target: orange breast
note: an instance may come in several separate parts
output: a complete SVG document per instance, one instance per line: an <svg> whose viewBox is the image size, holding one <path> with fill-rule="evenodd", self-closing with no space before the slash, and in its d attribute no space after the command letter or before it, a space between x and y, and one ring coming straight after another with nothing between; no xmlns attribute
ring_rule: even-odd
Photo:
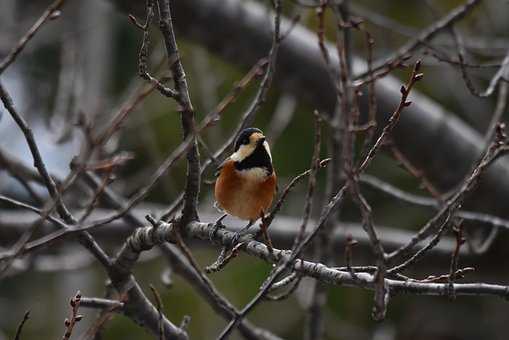
<svg viewBox="0 0 509 340"><path fill-rule="evenodd" d="M272 203L276 187L276 177L274 173L265 180L252 180L239 175L234 166L234 162L230 161L225 163L220 173L215 185L215 197L220 206L229 214L245 220L257 220L260 216L261 212L267 212Z"/></svg>

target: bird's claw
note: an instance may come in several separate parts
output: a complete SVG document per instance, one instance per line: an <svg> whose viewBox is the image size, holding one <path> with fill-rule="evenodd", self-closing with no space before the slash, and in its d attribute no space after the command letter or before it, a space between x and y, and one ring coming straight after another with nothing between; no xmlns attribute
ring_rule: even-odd
<svg viewBox="0 0 509 340"><path fill-rule="evenodd" d="M237 244L241 236L242 236L240 232L235 232L232 238L231 245L232 248Z"/></svg>
<svg viewBox="0 0 509 340"><path fill-rule="evenodd" d="M215 222L213 227L209 232L209 240L212 242L215 235L219 229L221 229L226 228L224 224L222 224L222 219L219 220Z"/></svg>
<svg viewBox="0 0 509 340"><path fill-rule="evenodd" d="M244 231L245 232L240 231L236 231L238 232L235 232L232 238L231 244L231 248L233 248L238 244L240 239L242 238L246 238L247 239L242 242L245 243L254 239L254 235L248 232Z"/></svg>

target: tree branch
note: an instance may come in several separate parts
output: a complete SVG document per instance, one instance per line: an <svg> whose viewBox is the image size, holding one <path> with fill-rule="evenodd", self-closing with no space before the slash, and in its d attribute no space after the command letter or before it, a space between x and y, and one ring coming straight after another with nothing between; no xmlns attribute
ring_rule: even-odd
<svg viewBox="0 0 509 340"><path fill-rule="evenodd" d="M356 273L358 280L352 276L350 272L336 269L317 263L295 259L290 265L295 270L303 275L312 277L322 282L337 285L341 285L373 290L376 284L372 274L360 272ZM158 244L165 242L175 242L173 234L177 224L171 223L162 223L157 229L150 227L139 228L128 239L119 256L119 261L130 268L142 252L147 250ZM394 280L385 278L385 281L393 294L405 294L428 295L448 296L448 283L436 283ZM230 245L235 234L225 229L220 229L212 233L215 228L213 223L192 222L183 228L183 233L186 237L199 239L210 242L216 242L222 245ZM509 298L509 286L481 283L468 283L462 284L454 283L454 290L458 296L466 295L485 296L498 296L506 299ZM274 248L274 252L272 255L265 244L248 239L244 236L240 241L246 241L245 246L241 247L241 251L270 263L276 264L291 258L291 252Z"/></svg>
<svg viewBox="0 0 509 340"><path fill-rule="evenodd" d="M17 57L21 52L27 44L44 24L49 20L57 18L55 15L62 6L66 0L55 0L44 12L41 16L25 34L18 42L17 44L9 53L4 59L0 61L0 76Z"/></svg>
<svg viewBox="0 0 509 340"><path fill-rule="evenodd" d="M195 130L195 116L194 109L192 105L185 73L178 50L173 28L172 17L170 9L169 0L157 0L159 13L159 27L162 33L167 52L168 64L172 74L177 94L177 101L180 106L182 123L184 138L194 134ZM182 213L182 222L185 223L192 220L198 220L198 214L197 209L200 186L200 162L196 137L193 139L192 144L187 153L187 159L188 163L186 184L184 194L184 207Z"/></svg>

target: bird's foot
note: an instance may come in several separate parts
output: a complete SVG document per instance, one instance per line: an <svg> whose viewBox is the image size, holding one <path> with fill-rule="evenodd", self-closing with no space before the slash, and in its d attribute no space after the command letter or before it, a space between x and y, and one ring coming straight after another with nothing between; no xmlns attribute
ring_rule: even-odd
<svg viewBox="0 0 509 340"><path fill-rule="evenodd" d="M241 238L245 239L241 242L244 243L246 243L254 239L256 235L249 233L245 231L244 232L238 231L239 232L235 232L233 238L232 236L231 248L235 248L239 243L239 241Z"/></svg>
<svg viewBox="0 0 509 340"><path fill-rule="evenodd" d="M238 232L235 232L232 238L231 246L232 248L237 244L239 240L242 235L240 231L236 231Z"/></svg>
<svg viewBox="0 0 509 340"><path fill-rule="evenodd" d="M244 227L238 231L234 233L234 235L232 239L231 247L233 248L238 242L240 238L241 237L245 235L250 227L254 224L254 221L249 221L249 223Z"/></svg>
<svg viewBox="0 0 509 340"><path fill-rule="evenodd" d="M222 224L222 220L227 216L227 214L223 214L214 224L213 228L210 230L209 235L209 240L212 241L213 241L213 239L218 230L220 229L227 228Z"/></svg>

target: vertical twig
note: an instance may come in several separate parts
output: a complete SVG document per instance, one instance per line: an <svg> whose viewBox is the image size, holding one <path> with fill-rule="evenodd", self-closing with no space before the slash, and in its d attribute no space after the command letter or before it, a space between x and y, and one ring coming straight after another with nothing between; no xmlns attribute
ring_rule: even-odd
<svg viewBox="0 0 509 340"><path fill-rule="evenodd" d="M455 299L456 296L454 290L454 282L456 278L458 270L459 254L461 247L466 241L463 235L463 224L461 220L456 223L457 224L453 227L453 231L456 237L456 243L455 248L451 256L450 270L448 278L448 286L450 297L451 299Z"/></svg>
<svg viewBox="0 0 509 340"><path fill-rule="evenodd" d="M162 300L158 292L155 287L151 284L149 286L156 302L156 307L158 312L159 318L159 340L165 340L165 337L163 323L163 311L162 313L163 305Z"/></svg>
<svg viewBox="0 0 509 340"><path fill-rule="evenodd" d="M376 119L377 108L376 89L376 79L373 73L373 52L374 40L368 30L364 28L362 24L357 26L364 34L368 52L367 55L368 77L368 109L367 132L363 144L363 149L367 148L371 143L375 134L377 124Z"/></svg>
<svg viewBox="0 0 509 340"><path fill-rule="evenodd" d="M368 167L372 160L374 156L378 151L381 147L397 124L404 108L411 105L411 101L406 101L412 89L417 82L423 78L423 74L419 72L421 64L420 60L415 63L411 76L406 85L402 85L400 89L401 94L401 98L397 108L391 115L387 124L382 131L382 132L372 147L367 153L363 160L358 167L357 173L361 173Z"/></svg>
<svg viewBox="0 0 509 340"><path fill-rule="evenodd" d="M37 33L41 26L49 20L57 19L59 15L59 10L62 6L66 0L56 0L48 7L42 15L17 43L17 44L9 53L0 63L0 75L4 72L7 67L15 60L19 53L23 50L26 45L33 37Z"/></svg>
<svg viewBox="0 0 509 340"><path fill-rule="evenodd" d="M72 334L73 330L75 326L83 317L82 315L78 314L79 308L80 307L81 295L79 291L78 291L75 296L71 298L69 303L71 307L71 317L70 319L66 318L64 322L64 324L66 328L66 330L62 338L62 340L69 340Z"/></svg>
<svg viewBox="0 0 509 340"><path fill-rule="evenodd" d="M21 335L23 327L30 317L30 311L26 311L22 320L18 326L17 329L14 340L21 340Z"/></svg>
<svg viewBox="0 0 509 340"><path fill-rule="evenodd" d="M180 107L183 132L184 139L195 133L195 113L191 101L184 69L181 60L177 45L173 28L172 19L169 0L157 0L159 17L159 27L163 37L167 52L168 61L168 65L172 74L177 94L177 101ZM184 197L184 206L182 212L182 223L186 223L193 220L198 220L198 216L197 207L200 188L200 159L198 151L197 140L193 136L192 144L187 153L187 158L188 164Z"/></svg>
<svg viewBox="0 0 509 340"><path fill-rule="evenodd" d="M358 243L357 241L353 239L351 234L347 234L346 240L345 251L345 261L347 270L349 271L352 277L358 279L357 275L355 274L355 270L352 266L353 247L357 245Z"/></svg>
<svg viewBox="0 0 509 340"><path fill-rule="evenodd" d="M314 118L315 132L314 144L313 153L312 157L307 190L305 199L304 214L301 225L300 226L299 233L295 239L293 244L292 249L295 249L297 245L301 242L304 237L309 218L312 210L313 203L314 191L316 184L316 176L318 169L320 166L320 159L319 161L321 146L321 119L319 114L316 109L313 113Z"/></svg>
<svg viewBox="0 0 509 340"><path fill-rule="evenodd" d="M24 135L33 157L34 165L40 173L51 196L56 199L57 212L64 218L71 219L70 214L66 207L64 206L54 180L49 174L43 161L32 131L24 119L16 110L11 98L1 83L0 84L0 98L6 108Z"/></svg>

